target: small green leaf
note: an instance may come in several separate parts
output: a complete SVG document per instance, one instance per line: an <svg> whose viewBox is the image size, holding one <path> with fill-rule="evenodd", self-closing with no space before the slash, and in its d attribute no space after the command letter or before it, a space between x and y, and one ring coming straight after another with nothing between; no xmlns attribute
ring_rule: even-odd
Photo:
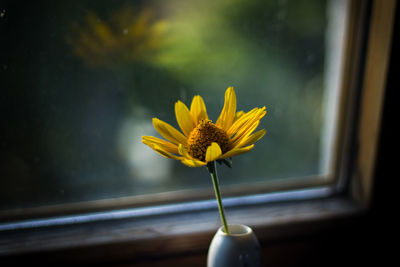
<svg viewBox="0 0 400 267"><path fill-rule="evenodd" d="M227 167L232 168L232 158L228 158L226 159L218 160L216 161L220 164L222 164L222 163L226 165Z"/></svg>

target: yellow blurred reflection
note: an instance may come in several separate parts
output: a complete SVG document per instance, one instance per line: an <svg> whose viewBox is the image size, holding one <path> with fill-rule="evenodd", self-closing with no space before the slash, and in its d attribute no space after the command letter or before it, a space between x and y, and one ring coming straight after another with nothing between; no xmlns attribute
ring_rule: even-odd
<svg viewBox="0 0 400 267"><path fill-rule="evenodd" d="M72 47L75 54L89 66L93 67L127 63L151 58L156 51L163 45L167 28L166 21L156 18L153 10L148 8L146 9L135 11L133 7L130 6L119 9L113 12L107 20L102 20L96 13L89 11L85 17L84 25L74 24L70 33L67 37L67 41Z"/></svg>

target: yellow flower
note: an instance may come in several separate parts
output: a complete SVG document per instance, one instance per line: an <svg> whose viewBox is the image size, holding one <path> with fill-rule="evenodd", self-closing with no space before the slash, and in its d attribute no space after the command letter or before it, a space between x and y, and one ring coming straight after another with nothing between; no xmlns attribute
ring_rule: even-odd
<svg viewBox="0 0 400 267"><path fill-rule="evenodd" d="M142 142L147 145L160 154L165 157L181 161L184 164L191 167L198 167L207 165L207 163L217 160L222 160L248 152L254 147L254 143L264 136L266 131L263 129L253 133L258 126L260 120L266 113L265 107L261 108L255 108L246 113L242 111L236 112L236 95L233 87L229 87L225 93L225 103L220 115L215 124L208 117L206 107L201 96L197 95L193 99L189 110L186 105L180 101L175 102L175 113L178 124L182 131L182 133L167 123L156 118L153 118L153 124L158 133L168 141L158 138L150 136L142 136Z"/></svg>

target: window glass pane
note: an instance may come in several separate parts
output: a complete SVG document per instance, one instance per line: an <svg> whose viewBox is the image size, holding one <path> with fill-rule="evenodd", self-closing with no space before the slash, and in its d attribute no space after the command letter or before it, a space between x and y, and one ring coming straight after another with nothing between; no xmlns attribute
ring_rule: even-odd
<svg viewBox="0 0 400 267"><path fill-rule="evenodd" d="M119 197L196 188L212 188L207 168L188 168L177 161L163 158L141 142L141 135L157 136L150 118L157 117L177 127L174 115L174 102L180 100L189 106L193 96L199 94L205 99L210 119L216 120L223 105L225 88L233 86L238 97L238 108L247 111L255 107L267 106L268 113L258 128L267 130L267 134L250 153L233 158L233 169L219 168L221 185L251 183L321 174L326 171L321 162L330 152L325 144L330 142L333 130L324 123L330 112L327 102L337 94L337 86L332 89L328 81L338 73L340 64L332 65L330 59L339 57L343 35L344 10L338 9L343 1L288 1L250 1L246 0L224 1L205 0L199 1L175 0L129 1L41 1L21 3L6 0L0 7L1 47L1 93L2 129L0 133L0 210ZM330 15L333 8L343 15L334 18Z"/></svg>

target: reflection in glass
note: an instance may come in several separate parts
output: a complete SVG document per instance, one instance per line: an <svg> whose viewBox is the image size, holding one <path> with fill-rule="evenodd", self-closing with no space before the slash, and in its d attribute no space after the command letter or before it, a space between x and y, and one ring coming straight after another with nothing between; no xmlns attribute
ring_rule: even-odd
<svg viewBox="0 0 400 267"><path fill-rule="evenodd" d="M0 134L1 155L0 210L137 195L196 188L209 188L210 183L206 169L189 169L178 162L167 160L154 153L140 141L142 135L157 135L149 121L156 116L165 121L174 122L172 106L180 98L187 106L194 95L203 95L210 117L216 118L223 105L223 91L232 85L241 100L237 109L247 111L254 106L266 106L268 119L264 120L258 128L267 130L267 134L250 155L234 158L233 169L221 168L222 185L257 183L265 181L321 174L321 160L329 150L321 147L326 143L325 136L330 136L323 121L326 117L327 93L326 79L333 70L327 58L339 50L332 42L341 42L344 21L333 20L329 15L332 8L331 1L249 1L245 0L225 1L198 1L176 0L160 1L72 1L54 2L42 0L20 5L11 1L6 1L0 21L2 35L1 50L2 94L1 107L7 122ZM334 29L340 38L327 38L327 28Z"/></svg>

